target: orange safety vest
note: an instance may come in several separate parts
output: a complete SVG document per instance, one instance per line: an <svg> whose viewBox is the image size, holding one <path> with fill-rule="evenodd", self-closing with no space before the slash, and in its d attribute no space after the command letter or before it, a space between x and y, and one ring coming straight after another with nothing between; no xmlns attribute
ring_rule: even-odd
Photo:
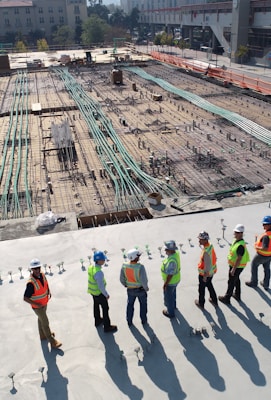
<svg viewBox="0 0 271 400"><path fill-rule="evenodd" d="M269 257L271 256L271 231L266 231L261 235L255 243L254 245L258 254ZM269 245L267 249L258 249L255 247L261 247L262 245L262 240L264 236L268 236L269 238Z"/></svg>
<svg viewBox="0 0 271 400"><path fill-rule="evenodd" d="M38 306L39 305L45 306L48 302L49 289L47 280L44 274L42 273L41 273L44 283L44 287L39 280L36 280L32 275L28 281L28 282L32 283L34 287L34 292L31 298L33 301L37 302L37 306L32 304L31 303L32 308L38 308Z"/></svg>
<svg viewBox="0 0 271 400"><path fill-rule="evenodd" d="M135 264L123 264L123 269L125 277L126 283L127 288L137 288L142 286L142 284L140 278L140 272L141 264L137 263Z"/></svg>
<svg viewBox="0 0 271 400"><path fill-rule="evenodd" d="M208 243L208 245L203 247L202 251L198 265L198 271L199 275L204 275L204 254L206 251L209 255L211 260L211 267L209 272L209 276L213 276L214 272L215 274L217 270L216 261L217 259L215 251L213 245Z"/></svg>

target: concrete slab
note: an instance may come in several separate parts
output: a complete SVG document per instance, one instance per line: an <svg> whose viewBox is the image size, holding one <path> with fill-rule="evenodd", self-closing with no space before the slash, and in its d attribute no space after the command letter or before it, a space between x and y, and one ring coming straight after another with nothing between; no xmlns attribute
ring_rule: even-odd
<svg viewBox="0 0 271 400"><path fill-rule="evenodd" d="M245 223L245 237L251 257L254 255L253 245L255 234L262 231L262 216L270 214L269 201L256 204L198 214L190 214L91 229L55 233L48 235L4 241L0 242L1 264L0 307L1 363L0 386L0 398L7 400L16 397L23 400L36 399L76 400L89 398L102 399L186 399L214 399L259 398L266 400L270 398L271 375L270 362L271 293L260 288L250 289L243 283L251 277L249 265L242 274L242 303L237 303L233 298L231 307L221 304L217 310L207 301L204 313L195 306L194 301L197 297L198 284L197 265L200 253L197 236L202 229L208 230L218 256L218 271L214 279L214 285L218 295L224 295L227 284L227 256L234 226L238 223ZM51 273L47 275L53 296L48 306L48 313L52 329L63 343L62 350L51 351L45 342L40 343L38 336L36 317L30 307L22 299L29 272L27 268L32 257L38 257L43 264L51 265ZM129 329L125 320L126 292L119 282L120 267L124 261L122 247L126 251L136 245L143 251L141 258L149 276L148 313L149 325L144 329L140 323L138 303L135 307L134 328ZM118 332L110 336L94 326L91 297L87 294L87 276L88 256L92 254L93 248L107 250L109 261L104 271L110 296L110 320L118 325ZM182 280L177 290L177 305L176 318L170 321L162 315L163 304L160 266L165 253L159 249L167 239L174 239L181 249ZM56 265L63 261L65 266L63 271ZM14 373L14 387L8 375ZM259 267L259 279L263 277L263 269ZM147 245L151 253L149 257L146 251ZM17 267L22 267L22 277Z"/></svg>

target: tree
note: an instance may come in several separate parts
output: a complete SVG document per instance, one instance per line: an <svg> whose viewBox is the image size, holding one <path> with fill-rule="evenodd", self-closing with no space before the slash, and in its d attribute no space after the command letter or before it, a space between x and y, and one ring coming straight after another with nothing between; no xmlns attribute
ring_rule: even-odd
<svg viewBox="0 0 271 400"><path fill-rule="evenodd" d="M27 48L23 41L17 41L15 45L15 50L18 52L27 52Z"/></svg>
<svg viewBox="0 0 271 400"><path fill-rule="evenodd" d="M244 57L247 55L249 50L247 46L241 45L240 45L236 53L236 56L239 57L240 57L241 65L242 65Z"/></svg>
<svg viewBox="0 0 271 400"><path fill-rule="evenodd" d="M88 16L89 17L93 15L94 14L98 16L106 22L108 21L108 17L109 11L107 7L99 4L96 4L92 6L87 8Z"/></svg>
<svg viewBox="0 0 271 400"><path fill-rule="evenodd" d="M190 45L186 40L182 39L178 42L178 46L182 51L182 57L183 55L184 50L190 48Z"/></svg>
<svg viewBox="0 0 271 400"><path fill-rule="evenodd" d="M62 25L57 28L56 32L53 33L53 41L55 44L62 45L68 45L74 43L74 38L75 34L73 29L66 25Z"/></svg>
<svg viewBox="0 0 271 400"><path fill-rule="evenodd" d="M123 28L128 28L129 23L127 15L125 15L123 10L121 9L117 9L111 16L109 21L110 25L115 26L119 26Z"/></svg>
<svg viewBox="0 0 271 400"><path fill-rule="evenodd" d="M38 40L37 41L37 47L38 51L48 51L49 49L48 43L47 43L46 39L40 39Z"/></svg>
<svg viewBox="0 0 271 400"><path fill-rule="evenodd" d="M129 28L132 33L133 29L138 27L139 15L139 10L137 8L133 8L130 15L128 17Z"/></svg>
<svg viewBox="0 0 271 400"><path fill-rule="evenodd" d="M108 29L108 25L105 22L105 21L100 18L96 15L93 15L85 21L84 20L83 27L82 26L83 31L81 37L83 44L88 45L95 43L103 42L104 41L104 37Z"/></svg>

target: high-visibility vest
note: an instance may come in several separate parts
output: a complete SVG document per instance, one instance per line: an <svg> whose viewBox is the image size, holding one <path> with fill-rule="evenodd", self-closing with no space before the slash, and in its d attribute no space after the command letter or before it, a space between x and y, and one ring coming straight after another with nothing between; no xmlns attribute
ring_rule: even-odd
<svg viewBox="0 0 271 400"><path fill-rule="evenodd" d="M94 275L99 271L101 271L101 266L97 265L90 265L88 269L88 293L93 294L91 295L97 296L101 294L101 292L95 279L94 280ZM105 278L103 278L104 286L106 286L106 282Z"/></svg>
<svg viewBox="0 0 271 400"><path fill-rule="evenodd" d="M168 284L171 285L177 285L180 281L181 277L180 268L181 270L180 255L178 251L176 251L176 252L172 254L167 258L163 261L161 268L161 272L162 278L165 283L166 280L168 275L165 272L169 263L172 261L175 263L176 267L174 273L171 278L171 279Z"/></svg>
<svg viewBox="0 0 271 400"><path fill-rule="evenodd" d="M201 257L200 255L200 260L198 264L198 271L199 275L204 275L204 257L205 251L210 256L211 264L209 274L209 276L213 276L214 272L215 274L217 270L216 261L217 259L216 254L214 248L212 244L208 243L202 250Z"/></svg>
<svg viewBox="0 0 271 400"><path fill-rule="evenodd" d="M267 231L261 235L255 243L255 248L256 246L261 247L262 245L262 240L264 236L268 236L269 238L269 245L267 249L258 249L256 248L257 253L264 256L268 256L267 257L271 256L271 231Z"/></svg>
<svg viewBox="0 0 271 400"><path fill-rule="evenodd" d="M236 268L245 268L245 267L247 263L250 259L248 251L246 247L245 241L242 239L243 240L235 241L234 241L230 247L229 253L228 256L228 262L229 266L232 266L233 268L238 257L237 252L237 250L239 246L240 245L244 246L245 250L244 254L241 259L240 262L239 266Z"/></svg>
<svg viewBox="0 0 271 400"><path fill-rule="evenodd" d="M40 280L35 279L34 276L31 276L28 281L28 283L32 283L34 288L34 292L30 299L35 302L37 303L37 305L33 304L31 304L32 308L38 308L41 306L45 306L48 302L49 298L48 297L49 293L49 289L48 284L46 277L42 272L41 274L43 278L44 287L41 283Z"/></svg>
<svg viewBox="0 0 271 400"><path fill-rule="evenodd" d="M132 264L128 263L124 263L122 267L124 272L126 283L127 288L134 288L141 287L142 285L140 278L140 271L141 265L140 263Z"/></svg>

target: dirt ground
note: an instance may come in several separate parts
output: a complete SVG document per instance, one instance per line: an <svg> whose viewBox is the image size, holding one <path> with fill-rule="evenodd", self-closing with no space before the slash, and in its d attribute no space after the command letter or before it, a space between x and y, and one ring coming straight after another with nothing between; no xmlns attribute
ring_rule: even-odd
<svg viewBox="0 0 271 400"><path fill-rule="evenodd" d="M128 71L123 70L123 85L112 84L112 64L101 64L88 68L74 68L69 71L89 96L100 104L103 113L112 124L113 128L127 151L146 174L171 185L176 192L176 196L204 196L246 185L256 188L271 181L271 151L268 146L224 120L172 94ZM0 78L0 146L2 154L1 181L1 219L7 219L37 215L50 209L57 213L74 212L78 215L97 215L116 211L114 183L105 173L89 128L74 100L67 91L62 80L50 69L25 73L20 79L17 74ZM214 104L237 113L270 130L271 104L243 94L182 73L176 69L162 64L147 62L144 67L149 74L165 80L175 86L198 95ZM60 124L68 120L72 135L76 158L61 160L51 135L51 123ZM16 104L22 93L18 93L18 79L24 80L25 98ZM27 204L26 179L32 204L30 209ZM160 101L154 101L154 94L162 95ZM42 112L33 111L39 103ZM19 136L24 135L21 143Z"/></svg>

